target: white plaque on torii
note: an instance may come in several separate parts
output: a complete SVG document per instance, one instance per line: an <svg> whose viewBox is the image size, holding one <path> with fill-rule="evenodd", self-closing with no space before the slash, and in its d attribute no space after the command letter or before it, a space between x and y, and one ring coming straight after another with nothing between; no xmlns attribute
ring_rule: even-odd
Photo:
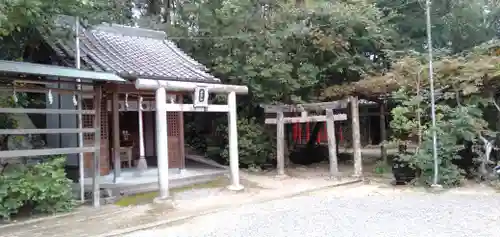
<svg viewBox="0 0 500 237"><path fill-rule="evenodd" d="M194 92L193 103L193 107L196 108L207 108L208 106L208 102L209 92L207 87L196 87Z"/></svg>

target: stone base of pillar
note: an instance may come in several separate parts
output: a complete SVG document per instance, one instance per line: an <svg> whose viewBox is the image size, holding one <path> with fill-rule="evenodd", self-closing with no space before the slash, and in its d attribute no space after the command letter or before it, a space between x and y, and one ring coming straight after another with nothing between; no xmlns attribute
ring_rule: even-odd
<svg viewBox="0 0 500 237"><path fill-rule="evenodd" d="M158 197L153 200L153 202L154 204L160 206L162 208L171 209L175 208L175 204L173 200L174 199L168 198L164 198Z"/></svg>
<svg viewBox="0 0 500 237"><path fill-rule="evenodd" d="M277 179L286 179L290 177L286 174L278 174L274 177Z"/></svg>
<svg viewBox="0 0 500 237"><path fill-rule="evenodd" d="M434 184L430 186L430 191L433 192L434 192L438 193L444 191L444 189L442 185L438 184Z"/></svg>
<svg viewBox="0 0 500 237"><path fill-rule="evenodd" d="M364 181L364 176L362 175L354 174L350 177Z"/></svg>
<svg viewBox="0 0 500 237"><path fill-rule="evenodd" d="M240 191L244 190L244 186L240 185L241 184L235 185L232 184L226 187L226 188L231 191Z"/></svg>
<svg viewBox="0 0 500 237"><path fill-rule="evenodd" d="M341 181L342 180L342 176L338 175L330 175L329 178L329 180L336 181Z"/></svg>
<svg viewBox="0 0 500 237"><path fill-rule="evenodd" d="M114 177L113 181L115 182L113 183L117 183L123 180L124 178L120 176L116 177Z"/></svg>

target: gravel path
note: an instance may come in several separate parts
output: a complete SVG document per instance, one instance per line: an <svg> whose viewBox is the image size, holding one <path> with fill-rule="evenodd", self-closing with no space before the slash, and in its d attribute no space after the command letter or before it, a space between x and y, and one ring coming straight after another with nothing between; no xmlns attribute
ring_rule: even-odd
<svg viewBox="0 0 500 237"><path fill-rule="evenodd" d="M479 237L490 237L500 236L500 195L490 192L486 194L451 192L436 194L413 191L376 188L369 186L341 188L293 198L246 206L193 219L174 226L158 229L143 231L128 235L128 237L229 237L334 237L402 237L420 236L425 237L460 237L464 236Z"/></svg>

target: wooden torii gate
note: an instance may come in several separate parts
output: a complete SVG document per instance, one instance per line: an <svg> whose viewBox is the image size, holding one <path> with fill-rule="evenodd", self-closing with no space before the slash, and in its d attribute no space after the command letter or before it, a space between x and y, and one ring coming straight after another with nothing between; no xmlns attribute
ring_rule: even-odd
<svg viewBox="0 0 500 237"><path fill-rule="evenodd" d="M265 113L276 113L276 119L272 118L265 119L265 124L277 124L277 170L278 176L286 176L285 171L285 124L294 123L321 122L326 122L327 127L328 147L329 152L330 174L333 178L340 178L336 150L335 128L334 121L342 121L347 120L347 114L334 114L335 109L346 109L350 103L351 115L354 157L354 177L362 177L362 168L361 149L360 136L359 113L359 105L357 97L350 97L349 99L337 101L329 102L314 103L291 105L281 104L283 105L260 105L264 109ZM284 117L284 112L301 112L301 117ZM320 115L312 116L308 114L308 111L325 111L325 115Z"/></svg>

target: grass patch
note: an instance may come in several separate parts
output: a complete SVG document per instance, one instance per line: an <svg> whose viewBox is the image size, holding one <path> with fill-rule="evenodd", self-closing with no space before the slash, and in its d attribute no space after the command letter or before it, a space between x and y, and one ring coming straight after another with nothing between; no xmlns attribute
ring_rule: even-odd
<svg viewBox="0 0 500 237"><path fill-rule="evenodd" d="M123 197L115 203L115 205L125 207L125 206L138 205L144 204L151 203L154 198L158 197L159 193L158 191L151 192L141 193ZM200 189L218 188L223 187L229 185L229 180L225 177L220 177L208 182L190 185L182 187L170 189L171 194L179 193L191 190ZM254 184L250 186L255 186Z"/></svg>
<svg viewBox="0 0 500 237"><path fill-rule="evenodd" d="M157 198L159 194L158 190L153 192L149 192L136 194L128 196L126 196L122 198L115 203L115 205L124 207L127 206L143 204L152 201L156 196Z"/></svg>
<svg viewBox="0 0 500 237"><path fill-rule="evenodd" d="M388 174L392 172L392 167L383 161L380 160L376 162L373 169L374 174L381 176Z"/></svg>

